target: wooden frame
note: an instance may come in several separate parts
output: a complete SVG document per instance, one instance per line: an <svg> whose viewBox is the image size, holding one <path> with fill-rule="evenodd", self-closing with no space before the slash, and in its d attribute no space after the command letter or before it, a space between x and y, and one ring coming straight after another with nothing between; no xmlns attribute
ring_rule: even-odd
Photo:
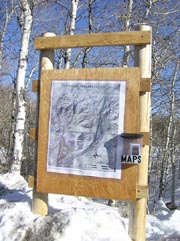
<svg viewBox="0 0 180 241"><path fill-rule="evenodd" d="M51 79L50 72L44 72L42 71L54 69L54 50L57 48L76 48L102 46L116 46L135 45L135 66L140 68L140 91L139 88L139 71L136 67L137 71L127 68L116 70L114 75L112 70L103 72L105 70L96 70L101 75L110 78L117 75L118 80L124 78L128 84L128 96L127 101L128 105L132 101L130 109L133 111L127 113L133 114L125 120L126 124L125 131L128 132L140 133L144 135L142 153L142 160L141 164L137 166L123 165L122 176L122 180L109 180L109 182L100 178L82 178L70 176L56 175L49 175L46 171L45 163L46 155L43 151L48 151L45 149L47 146L46 139L42 139L47 137L47 127L39 126L40 130L37 128L30 130L30 136L37 141L40 148L38 151L38 170L39 176L37 176L37 170L35 162L35 175L28 180L33 189L32 211L36 214L47 215L48 211L48 192L60 193L64 190L66 194L90 196L99 196L112 199L133 200L133 202L129 202L129 234L132 240L145 240L146 212L148 189L148 162L150 138L149 129L150 94L151 86L151 54L152 32L151 27L144 24L136 25L136 31L132 32L97 33L63 36L57 36L53 33L48 32L35 39L34 45L35 49L41 50L40 59L40 67L39 76L45 81ZM49 104L47 101L43 102L42 97L47 98L47 92L42 85L41 92L41 110L47 111ZM40 84L41 80L33 82L33 91L37 91L39 101ZM68 70L62 71L51 74L56 77L60 75L60 78L66 75ZM47 117L49 112L44 112L46 120L45 122L41 112L41 119L38 123L46 125ZM87 70L87 71L81 70L84 76L88 77L88 71L90 75L94 76L93 70ZM70 70L70 76L78 76L78 70ZM138 101L133 102L135 94ZM35 155L37 158L37 148L35 148ZM39 133L39 141L37 133ZM134 81L136 79L137 83Z"/></svg>
<svg viewBox="0 0 180 241"><path fill-rule="evenodd" d="M92 47L107 46L114 46L135 45L143 45L150 44L151 38L151 32L149 31L128 31L126 32L117 32L111 33L113 32L101 33L83 34L75 35L71 35L47 37L39 37L35 39L34 45L35 49L43 50L46 49L70 48Z"/></svg>
<svg viewBox="0 0 180 241"><path fill-rule="evenodd" d="M52 80L69 80L73 79L78 80L113 80L126 81L126 88L127 92L126 97L125 123L124 132L129 133L139 133L139 106L140 84L140 72L139 68L108 68L102 69L82 69L60 70L52 70L42 71L40 83L40 108L39 113L38 146L38 153L37 176L36 190L39 192L50 193L54 193L74 195L122 200L136 200L137 188L136 182L137 176L137 166L133 165L127 165L123 164L121 179L115 179L68 175L49 172L46 171L47 148L48 144L48 128L50 108L50 100L51 84Z"/></svg>

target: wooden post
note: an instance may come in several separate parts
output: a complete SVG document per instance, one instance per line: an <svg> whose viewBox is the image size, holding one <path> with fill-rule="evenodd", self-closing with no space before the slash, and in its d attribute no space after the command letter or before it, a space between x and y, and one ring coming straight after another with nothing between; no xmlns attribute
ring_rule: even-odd
<svg viewBox="0 0 180 241"><path fill-rule="evenodd" d="M139 241L146 241L146 216L147 202L147 198L140 198L135 201L130 203L130 207L129 228L129 233L132 240ZM141 73L141 78L151 78L151 43L143 46L135 46L135 67L140 67ZM150 92L141 92L140 97L140 132L149 132L150 120ZM142 149L142 161L140 165L138 165L137 185L141 185L144 186L148 185L148 167L149 149L149 145L144 145ZM151 27L146 25L138 25L135 30L147 31L151 31Z"/></svg>
<svg viewBox="0 0 180 241"><path fill-rule="evenodd" d="M43 216L48 214L48 193L40 193L36 192L36 186L37 164L37 160L36 161L35 167L34 182L33 194L32 207L32 212ZM40 82L41 72L41 71L46 70L53 69L54 67L54 50L42 50L40 54L40 61L39 76L39 80ZM43 34L43 37L51 37L56 35L53 33L48 33L48 32ZM36 147L35 155L37 159L37 149L39 147ZM38 93L38 99L37 97L38 105L39 105L39 91ZM38 115L36 123L37 122L36 127L38 127ZM37 113L39 113L39 106L37 107ZM36 131L38 131L38 128L36 128Z"/></svg>

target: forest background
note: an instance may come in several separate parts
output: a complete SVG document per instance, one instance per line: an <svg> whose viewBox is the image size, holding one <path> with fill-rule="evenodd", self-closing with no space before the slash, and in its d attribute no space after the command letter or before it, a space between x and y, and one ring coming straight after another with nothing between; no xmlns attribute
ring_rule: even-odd
<svg viewBox="0 0 180 241"><path fill-rule="evenodd" d="M180 146L180 77L179 67L180 59L179 40L180 12L178 0L98 0L0 0L0 38L1 42L0 57L0 148L0 172L3 173L15 171L21 173L25 178L34 173L34 142L29 137L29 129L35 127L37 112L37 96L31 92L32 79L38 79L39 63L39 52L34 50L34 38L40 36L45 32L53 32L59 35L125 31L133 31L138 24L146 24L151 26L153 35L152 44L152 93L151 116L151 142L149 168L149 177L150 191L149 200L150 212L154 211L158 199L165 198L176 205L176 189L180 181L180 160L179 156ZM129 67L133 66L134 49L128 45L124 47L110 47L55 50L55 68L61 69L66 68Z"/></svg>

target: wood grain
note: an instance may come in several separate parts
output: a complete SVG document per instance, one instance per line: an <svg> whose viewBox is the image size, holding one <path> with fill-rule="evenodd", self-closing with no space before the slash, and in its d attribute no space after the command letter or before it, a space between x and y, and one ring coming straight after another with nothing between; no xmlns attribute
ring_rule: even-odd
<svg viewBox="0 0 180 241"><path fill-rule="evenodd" d="M35 155L36 161L34 164L34 186L33 190L32 207L32 211L34 214L43 215L47 215L48 213L48 193L39 193L36 191L36 187L37 179L36 181L37 173L37 163L38 147L39 146L35 145ZM53 69L54 67L54 50L42 50L40 54L39 73L38 79L40 79L41 73L42 70ZM37 95L37 104L38 102L37 109L37 115L39 115L39 92ZM43 36L46 37L53 36L56 34L52 33L45 33ZM38 121L36 121L36 128L38 129Z"/></svg>
<svg viewBox="0 0 180 241"><path fill-rule="evenodd" d="M30 132L29 133L30 139L35 140L37 140L36 132L36 128L30 128Z"/></svg>
<svg viewBox="0 0 180 241"><path fill-rule="evenodd" d="M37 191L40 192L65 194L112 199L123 200L136 200L136 189L137 169L137 165L122 165L122 174L121 179L116 179L80 176L55 173L51 173L46 171L48 140L48 130L50 107L51 84L52 80L96 80L103 81L108 80L117 81L126 81L127 90L126 91L126 104L125 125L124 130L128 133L139 133L139 104L140 82L140 72L139 68L118 68L108 69L82 69L60 70L54 70L42 71L40 83L40 101L38 139L38 158L37 181Z"/></svg>
<svg viewBox="0 0 180 241"><path fill-rule="evenodd" d="M150 133L148 132L141 132L142 135L143 133L143 146L151 144L150 143Z"/></svg>
<svg viewBox="0 0 180 241"><path fill-rule="evenodd" d="M147 185L145 186L141 185L137 185L137 192L136 197L137 199L146 198L148 197L148 186Z"/></svg>
<svg viewBox="0 0 180 241"><path fill-rule="evenodd" d="M132 240L145 241L146 239L146 223L147 201L147 197L142 197L131 203L129 221L129 233ZM145 79L151 78L151 58L152 60L151 49L152 47L150 43L145 46L135 46L134 61L136 67L140 67L141 71L141 78L147 78ZM150 92L141 92L140 97L140 133L150 133L150 114L151 96ZM141 165L138 165L137 176L137 185L142 186L148 186L148 169L149 149L149 145L147 144L142 147L142 160ZM143 31L152 31L151 27L146 25L140 25L135 29Z"/></svg>
<svg viewBox="0 0 180 241"><path fill-rule="evenodd" d="M127 32L113 32L87 34L75 35L56 36L52 37L39 37L35 38L34 44L34 48L39 50L48 49L69 48L95 47L102 46L113 46L134 45L144 45L149 44L151 40L150 37L150 31L130 31L132 32L127 31Z"/></svg>
<svg viewBox="0 0 180 241"><path fill-rule="evenodd" d="M140 91L143 92L150 92L151 90L151 78L141 78L140 81Z"/></svg>
<svg viewBox="0 0 180 241"><path fill-rule="evenodd" d="M32 83L32 92L38 92L39 90L39 80L33 80Z"/></svg>
<svg viewBox="0 0 180 241"><path fill-rule="evenodd" d="M28 176L28 187L30 188L34 188L34 176L30 176L32 175Z"/></svg>

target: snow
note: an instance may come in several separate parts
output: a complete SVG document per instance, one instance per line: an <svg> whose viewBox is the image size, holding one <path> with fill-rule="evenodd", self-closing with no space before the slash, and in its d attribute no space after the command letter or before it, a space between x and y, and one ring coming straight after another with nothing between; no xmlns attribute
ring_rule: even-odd
<svg viewBox="0 0 180 241"><path fill-rule="evenodd" d="M23 177L16 174L10 174L0 175L0 241L67 241L75 240L78 241L129 241L130 239L128 235L128 219L121 217L118 208L112 207L92 201L93 200L87 198L52 194L49 195L49 215L43 217L33 214L31 211L32 189L28 188L27 184ZM180 240L180 210L170 211L161 200L157 205L155 216L147 215L146 240Z"/></svg>

